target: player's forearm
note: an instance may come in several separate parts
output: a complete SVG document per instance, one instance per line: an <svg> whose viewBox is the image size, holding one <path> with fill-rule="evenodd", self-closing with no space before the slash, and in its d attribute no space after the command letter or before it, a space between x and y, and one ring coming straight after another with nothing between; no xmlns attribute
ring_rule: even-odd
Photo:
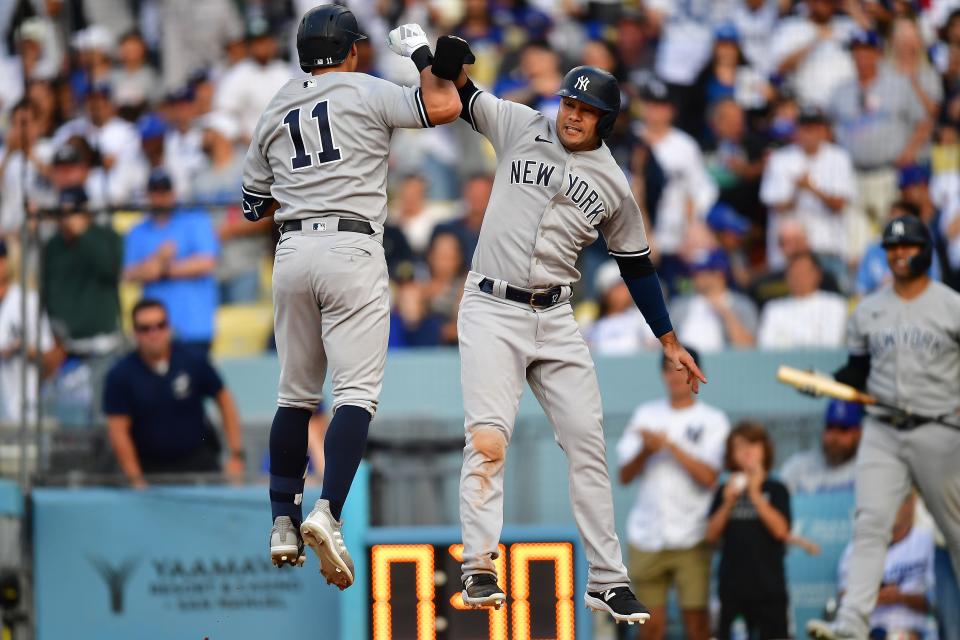
<svg viewBox="0 0 960 640"><path fill-rule="evenodd" d="M421 90L424 106L431 124L438 125L453 122L460 114L461 104L456 85L450 81L439 78L433 74L432 69L429 67L420 72Z"/></svg>
<svg viewBox="0 0 960 640"><path fill-rule="evenodd" d="M870 354L859 355L849 354L847 363L833 374L834 378L839 382L849 385L861 391L865 390L870 368Z"/></svg>

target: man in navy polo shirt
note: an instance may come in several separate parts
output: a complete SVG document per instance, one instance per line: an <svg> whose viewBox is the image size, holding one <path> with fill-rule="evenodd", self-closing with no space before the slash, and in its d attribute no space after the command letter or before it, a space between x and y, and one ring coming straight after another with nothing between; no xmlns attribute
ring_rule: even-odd
<svg viewBox="0 0 960 640"><path fill-rule="evenodd" d="M223 470L228 474L239 476L244 472L244 458L238 412L233 398L208 360L173 342L166 308L158 300L144 299L135 305L132 314L137 349L120 360L111 370L106 379L104 394L104 411L107 416L108 434L121 470L133 486L145 487L144 474L215 472L221 471L218 440L205 414L204 402L208 397L215 400L221 415L223 429L229 449L229 459Z"/></svg>

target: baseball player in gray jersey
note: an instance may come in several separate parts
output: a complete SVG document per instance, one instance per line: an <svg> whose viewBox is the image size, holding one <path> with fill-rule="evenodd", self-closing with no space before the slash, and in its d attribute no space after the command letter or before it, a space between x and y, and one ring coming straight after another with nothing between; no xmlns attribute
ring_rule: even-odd
<svg viewBox="0 0 960 640"><path fill-rule="evenodd" d="M386 174L390 138L395 128L421 128L455 120L461 108L454 84L428 72L432 57L423 30L411 24L390 32L390 47L413 58L421 72L421 87L405 88L355 71L357 63L356 41L363 38L352 13L339 5L321 5L306 13L299 27L297 43L301 67L312 76L291 80L279 90L260 118L246 158L243 177L243 209L251 221L272 214L281 229L273 271L274 326L281 368L277 410L270 434L270 492L273 520L270 544L274 565L302 564L304 542L318 554L322 575L342 590L353 583L353 564L341 537L341 510L365 448L369 423L376 409L382 381L389 327L388 279L382 244L383 224L386 217ZM319 402L328 365L332 373L333 413L325 439L326 464L321 497L306 520L302 519L301 503L307 458L308 421Z"/></svg>
<svg viewBox="0 0 960 640"><path fill-rule="evenodd" d="M808 623L809 636L822 639L868 638L868 617L876 606L893 524L898 508L915 484L937 524L944 534L956 574L960 575L960 355L960 294L927 276L933 253L932 237L923 222L914 216L902 216L889 222L881 238L894 279L892 285L864 298L851 316L848 329L849 360L835 375L836 379L867 391L881 402L904 409L897 413L869 406L856 464L856 513L848 582L836 621L830 624L817 620Z"/></svg>
<svg viewBox="0 0 960 640"><path fill-rule="evenodd" d="M625 177L601 139L610 133L620 105L620 91L613 76L593 67L579 67L568 73L558 94L563 98L556 122L523 105L505 101L477 89L460 69L470 50L464 41L446 35L438 40L433 72L443 78L456 78L463 107L460 116L491 141L499 159L494 184L459 312L458 325L467 440L462 471L460 509L464 547L463 578L465 603L474 606L497 606L505 600L494 569L502 523L504 461L525 380L554 426L556 440L569 459L569 488L574 513L589 564L586 606L610 613L616 621L645 622L650 613L632 594L615 527L602 424L602 406L593 362L571 311L571 286L580 276L574 265L580 251L602 233L648 323L663 343L666 355L677 369L685 369L694 389L705 378L674 336L649 251L640 212Z"/></svg>

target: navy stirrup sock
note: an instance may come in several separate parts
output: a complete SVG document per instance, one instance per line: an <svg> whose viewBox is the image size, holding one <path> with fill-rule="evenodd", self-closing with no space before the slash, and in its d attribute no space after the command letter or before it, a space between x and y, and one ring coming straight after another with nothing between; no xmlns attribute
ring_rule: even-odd
<svg viewBox="0 0 960 640"><path fill-rule="evenodd" d="M304 476L307 464L307 451L308 423L312 414L310 410L288 407L278 407L270 432L270 497L273 520L280 516L288 516L297 528L302 521L302 498L304 483Z"/></svg>
<svg viewBox="0 0 960 640"><path fill-rule="evenodd" d="M351 485L364 454L371 415L366 409L352 405L341 405L336 411L329 424L324 443L325 465L321 498L329 501L332 515L339 521L341 517L341 513Z"/></svg>

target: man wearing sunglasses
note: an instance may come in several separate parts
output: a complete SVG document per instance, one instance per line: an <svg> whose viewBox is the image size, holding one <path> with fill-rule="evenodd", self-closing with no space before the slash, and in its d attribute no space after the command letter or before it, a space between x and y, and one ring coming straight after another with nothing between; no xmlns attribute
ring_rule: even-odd
<svg viewBox="0 0 960 640"><path fill-rule="evenodd" d="M104 411L107 416L108 434L120 468L131 485L140 488L146 486L145 475L225 472L229 475L240 476L244 470L244 458L238 412L233 397L209 361L173 342L166 308L158 300L144 299L135 305L132 312L136 349L116 363L106 378L104 393ZM208 398L215 399L230 453L227 463L221 469L218 439L205 414L204 401Z"/></svg>

